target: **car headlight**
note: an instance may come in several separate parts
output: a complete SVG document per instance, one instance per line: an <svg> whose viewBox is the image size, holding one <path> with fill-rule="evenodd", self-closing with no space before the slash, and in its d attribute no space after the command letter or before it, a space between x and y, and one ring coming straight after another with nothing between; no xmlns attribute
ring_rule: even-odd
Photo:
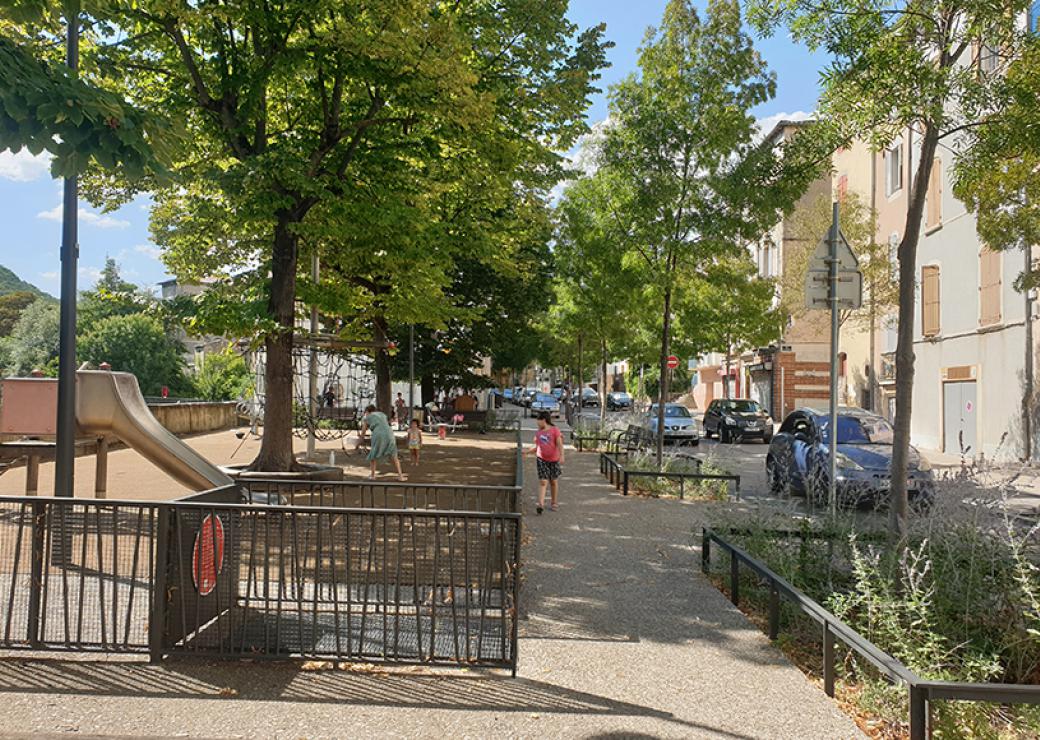
<svg viewBox="0 0 1040 740"><path fill-rule="evenodd" d="M838 452L836 455L836 466L853 470L864 470L863 466L858 463L843 453Z"/></svg>
<svg viewBox="0 0 1040 740"><path fill-rule="evenodd" d="M734 417L730 416L725 416L723 421L727 424L732 425L736 425L737 423L736 419Z"/></svg>

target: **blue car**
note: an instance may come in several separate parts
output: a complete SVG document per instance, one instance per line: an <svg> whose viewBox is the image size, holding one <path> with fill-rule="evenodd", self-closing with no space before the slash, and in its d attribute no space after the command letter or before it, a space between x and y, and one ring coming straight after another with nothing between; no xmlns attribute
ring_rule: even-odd
<svg viewBox="0 0 1040 740"><path fill-rule="evenodd" d="M876 507L888 503L894 432L887 419L858 408L839 407L837 428L836 489L839 504L845 507L868 505ZM827 412L807 408L796 410L788 416L772 439L766 460L766 470L771 492L778 494L789 493L813 496L816 501L826 501L829 485L829 446L831 441L830 420ZM907 489L912 504L927 505L933 500L935 486L930 464L912 447L908 468Z"/></svg>
<svg viewBox="0 0 1040 740"><path fill-rule="evenodd" d="M500 392L505 400L512 400L514 394L512 388L507 388Z"/></svg>

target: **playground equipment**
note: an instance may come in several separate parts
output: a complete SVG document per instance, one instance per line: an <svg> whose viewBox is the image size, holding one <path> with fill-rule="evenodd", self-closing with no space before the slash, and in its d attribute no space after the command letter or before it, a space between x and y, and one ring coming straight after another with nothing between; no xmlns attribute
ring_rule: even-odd
<svg viewBox="0 0 1040 740"><path fill-rule="evenodd" d="M76 374L77 386L76 412L77 436L92 438L97 446L96 492L103 496L109 436L115 437L189 489L199 491L233 484L233 480L216 466L210 463L162 426L151 413L140 391L136 377L129 373L81 370ZM3 403L0 407L0 433L30 437L48 437L55 434L54 424L57 399L57 380L43 378L9 378L2 381ZM32 439L0 444L0 460L25 457L28 463L27 493L35 493L39 461L53 456L53 442Z"/></svg>

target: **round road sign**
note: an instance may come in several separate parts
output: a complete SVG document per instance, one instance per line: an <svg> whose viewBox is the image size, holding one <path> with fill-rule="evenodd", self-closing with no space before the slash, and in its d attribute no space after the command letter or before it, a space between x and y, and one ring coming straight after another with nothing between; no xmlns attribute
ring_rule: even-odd
<svg viewBox="0 0 1040 740"><path fill-rule="evenodd" d="M217 584L217 578L222 570L224 551L224 529L220 518L212 515L207 515L203 520L197 533L193 550L192 573L194 584L201 596L207 596L214 590Z"/></svg>
<svg viewBox="0 0 1040 740"><path fill-rule="evenodd" d="M675 370L679 365L679 361L678 357L672 355L667 358L667 368Z"/></svg>

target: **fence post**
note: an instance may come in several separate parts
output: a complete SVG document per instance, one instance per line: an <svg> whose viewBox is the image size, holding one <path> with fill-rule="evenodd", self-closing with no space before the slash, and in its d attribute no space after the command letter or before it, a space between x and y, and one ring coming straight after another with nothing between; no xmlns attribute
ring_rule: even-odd
<svg viewBox="0 0 1040 740"><path fill-rule="evenodd" d="M741 477L737 476L734 482L735 488L735 499L738 503L741 499L740 478Z"/></svg>
<svg viewBox="0 0 1040 740"><path fill-rule="evenodd" d="M774 583L771 581L770 586L769 613L769 640L774 641L778 638L780 617L780 604L779 591Z"/></svg>
<svg viewBox="0 0 1040 740"><path fill-rule="evenodd" d="M823 624L823 642L824 684L825 692L828 696L833 698L835 694L835 640L828 621Z"/></svg>
<svg viewBox="0 0 1040 740"><path fill-rule="evenodd" d="M680 500L684 500L685 477L679 477L680 485Z"/></svg>
<svg viewBox="0 0 1040 740"><path fill-rule="evenodd" d="M44 548L46 529L45 523L46 505L42 502L33 501L32 506L31 535L31 574L27 622L28 633L27 638L31 646L35 647L39 646L40 609L43 584Z"/></svg>
<svg viewBox="0 0 1040 740"><path fill-rule="evenodd" d="M170 509L167 505L160 505L157 509L155 552L155 571L152 575L152 608L149 617L149 654L151 663L159 663L163 659L167 600L167 577L169 561Z"/></svg>
<svg viewBox="0 0 1040 740"><path fill-rule="evenodd" d="M702 528L702 547L701 558L702 572L706 574L710 571L711 546L711 541L706 528Z"/></svg>
<svg viewBox="0 0 1040 740"><path fill-rule="evenodd" d="M928 706L927 695L924 689L911 685L909 690L910 706L910 740L926 740L929 734L928 719Z"/></svg>
<svg viewBox="0 0 1040 740"><path fill-rule="evenodd" d="M731 596L731 601L735 606L739 606L739 561L738 557L734 551L730 549L730 574Z"/></svg>
<svg viewBox="0 0 1040 740"><path fill-rule="evenodd" d="M627 470L622 473L623 481L623 495L629 495L629 473Z"/></svg>

